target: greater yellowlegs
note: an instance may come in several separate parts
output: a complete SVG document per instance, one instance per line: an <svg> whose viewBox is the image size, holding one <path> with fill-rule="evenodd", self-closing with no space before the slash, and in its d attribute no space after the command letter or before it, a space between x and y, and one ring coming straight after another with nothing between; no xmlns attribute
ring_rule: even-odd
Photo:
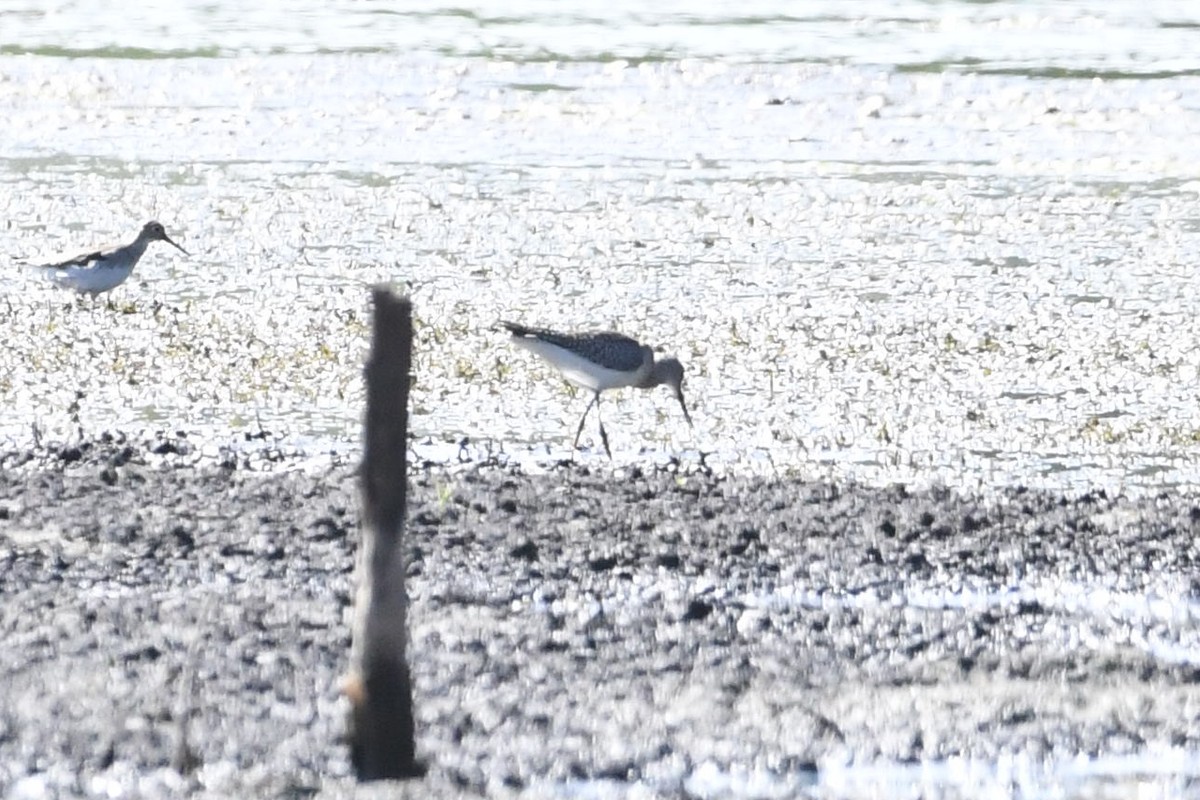
<svg viewBox="0 0 1200 800"><path fill-rule="evenodd" d="M688 424L692 425L682 391L683 367L676 357L656 360L652 349L627 336L613 332L566 334L504 321L503 326L511 333L515 344L544 358L559 370L568 381L594 393L579 423L572 446L576 449L587 416L592 406L596 406L601 438L606 452L611 459L611 450L599 411L600 395L605 390L627 386L648 389L665 384L674 390Z"/></svg>
<svg viewBox="0 0 1200 800"><path fill-rule="evenodd" d="M51 280L58 285L82 293L94 295L111 290L127 279L151 242L164 240L188 256L188 252L170 238L157 220L146 223L135 240L127 244L103 248L87 252L61 262L42 265L38 267Z"/></svg>

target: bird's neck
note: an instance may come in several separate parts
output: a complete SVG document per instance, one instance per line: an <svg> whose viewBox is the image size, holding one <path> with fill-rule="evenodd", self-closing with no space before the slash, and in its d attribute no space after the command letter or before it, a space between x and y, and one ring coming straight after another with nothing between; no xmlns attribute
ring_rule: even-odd
<svg viewBox="0 0 1200 800"><path fill-rule="evenodd" d="M128 246L128 252L135 257L140 257L145 251L152 240L149 238L140 236Z"/></svg>
<svg viewBox="0 0 1200 800"><path fill-rule="evenodd" d="M638 388L649 389L656 387L664 383L665 379L660 367L660 363L655 361L653 353L649 348L645 348L644 355L646 367L645 376L637 385Z"/></svg>

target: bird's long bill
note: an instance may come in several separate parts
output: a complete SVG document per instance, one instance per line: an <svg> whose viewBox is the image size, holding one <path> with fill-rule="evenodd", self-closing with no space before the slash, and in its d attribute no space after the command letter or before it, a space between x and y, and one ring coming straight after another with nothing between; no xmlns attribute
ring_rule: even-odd
<svg viewBox="0 0 1200 800"><path fill-rule="evenodd" d="M190 256L190 253L177 243L175 242L164 233L162 239L178 249L187 256Z"/></svg>
<svg viewBox="0 0 1200 800"><path fill-rule="evenodd" d="M676 395L684 415L685 419L690 427L694 427L685 402L683 393L681 388L676 391Z"/></svg>

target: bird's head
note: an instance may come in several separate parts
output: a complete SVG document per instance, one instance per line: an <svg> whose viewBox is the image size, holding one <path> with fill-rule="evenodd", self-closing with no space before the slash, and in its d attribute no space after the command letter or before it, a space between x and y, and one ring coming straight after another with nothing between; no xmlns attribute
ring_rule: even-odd
<svg viewBox="0 0 1200 800"><path fill-rule="evenodd" d="M140 237L147 241L164 241L175 247L186 255L190 255L185 249L171 239L167 234L163 225L156 221L151 221L146 223L142 230Z"/></svg>
<svg viewBox="0 0 1200 800"><path fill-rule="evenodd" d="M653 373L653 383L657 385L662 384L671 388L679 402L685 418L689 426L693 424L687 408L683 392L684 371L681 362L677 359L672 357L655 362Z"/></svg>

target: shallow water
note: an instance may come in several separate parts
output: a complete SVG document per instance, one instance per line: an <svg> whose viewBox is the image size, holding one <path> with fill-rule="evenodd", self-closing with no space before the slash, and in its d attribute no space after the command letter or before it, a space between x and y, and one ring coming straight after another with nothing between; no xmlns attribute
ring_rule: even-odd
<svg viewBox="0 0 1200 800"><path fill-rule="evenodd" d="M231 429L353 441L358 427L369 283L391 279L411 286L421 327L413 426L423 436L473 439L511 451L563 447L587 398L569 394L543 367L509 348L491 326L507 317L566 327L618 327L679 354L687 365L696 430L689 433L667 395L618 397L604 404L620 461L679 456L733 469L785 469L861 479L1156 488L1194 480L1195 301L1187 260L1197 237L1189 144L1196 100L1190 79L1098 82L955 74L899 74L843 66L684 64L625 65L407 61L379 54L145 61L13 57L4 60L3 109L17 130L0 165L6 187L9 251L30 259L133 233L142 218L160 217L194 257L153 249L130 283L112 294L116 310L13 284L7 296L12 344L0 359L8 436L20 439L34 422L51 432L73 430L69 407L79 389L79 423L88 428L170 427L215 432ZM571 92L514 89L548 79L580 86ZM292 105L284 88L302 79L304 99ZM28 90L49 84L51 101Z"/></svg>
<svg viewBox="0 0 1200 800"><path fill-rule="evenodd" d="M530 61L602 61L616 59L662 61L695 58L779 63L789 61L865 64L937 71L958 65L974 72L1014 71L1056 76L1093 70L1114 74L1153 75L1196 72L1194 37L1199 26L1193 4L1186 2L1108 2L1097 8L1051 2L945 2L873 0L851 4L830 0L795 4L769 0L699 4L673 0L648 6L631 0L603 3L538 0L480 2L457 7L427 2L407 2L399 9L351 0L292 4L286 13L274 8L249 8L229 2L145 2L115 14L107 3L95 0L47 5L26 0L7 3L0 11L2 52L147 58L292 53L374 52Z"/></svg>
<svg viewBox="0 0 1200 800"><path fill-rule="evenodd" d="M119 16L92 2L56 7L10 4L0 14L0 108L9 130L0 149L7 251L25 262L132 235L145 218L160 218L194 256L154 248L107 308L42 290L14 265L4 274L8 346L0 361L6 439L114 428L180 428L212 436L263 431L314 447L345 447L357 439L370 283L391 280L412 290L420 327L413 431L437 441L471 438L481 450L543 459L562 454L585 401L492 329L502 317L570 328L619 327L683 358L697 427L689 432L666 394L617 396L603 404L619 462L676 457L726 470L780 470L861 480L1156 489L1195 482L1196 301L1190 266L1200 233L1193 137L1200 105L1194 46L1200 15L1186 3L1113 3L1098 11L1046 3L816 3L797 16L780 3L683 6L525 4L391 13L363 3L317 4L286 14L225 4L144 4Z"/></svg>

